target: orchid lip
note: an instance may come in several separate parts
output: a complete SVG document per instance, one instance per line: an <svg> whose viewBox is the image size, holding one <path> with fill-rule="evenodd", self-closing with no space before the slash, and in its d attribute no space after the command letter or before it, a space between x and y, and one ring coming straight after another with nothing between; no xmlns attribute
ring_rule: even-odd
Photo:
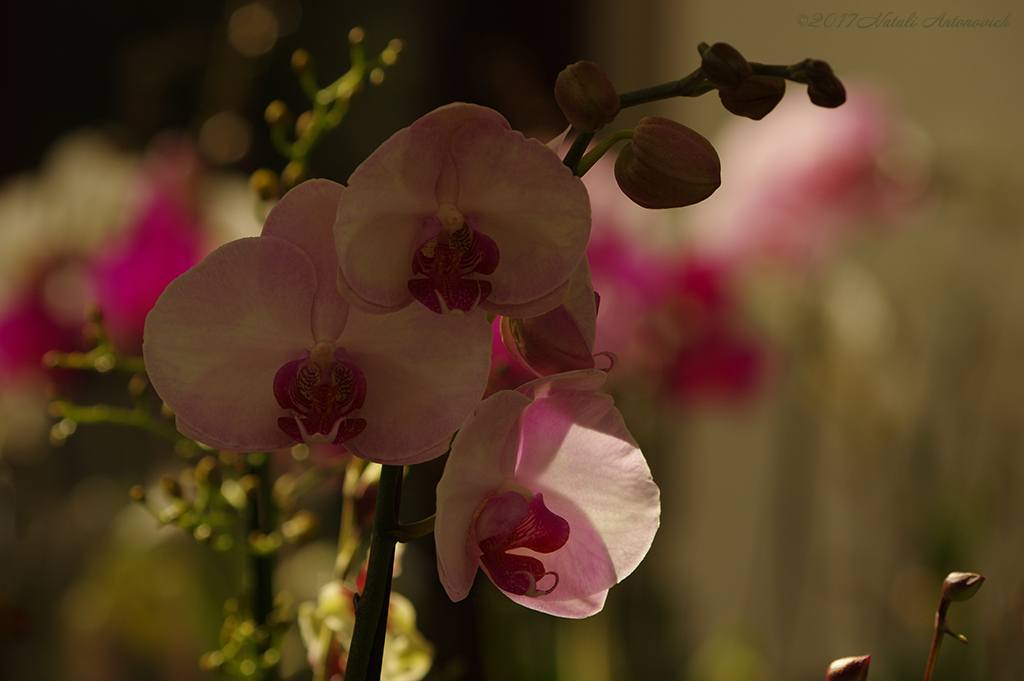
<svg viewBox="0 0 1024 681"><path fill-rule="evenodd" d="M514 488L488 498L479 506L475 527L478 545L481 551L480 561L497 587L509 593L520 596L537 597L552 593L559 584L559 573L546 570L542 561L532 556L511 552L518 549L525 549L538 553L551 553L563 547L568 540L570 531L568 522L545 507L542 494L523 493ZM549 588L538 589L539 582L550 576L554 581Z"/></svg>
<svg viewBox="0 0 1024 681"><path fill-rule="evenodd" d="M491 294L492 287L490 282L475 276L492 274L498 264L499 252L493 240L477 230L472 216L466 217L452 204L443 204L435 215L425 220L421 234L434 234L420 243L412 259L412 274L426 277L408 279L408 288L411 294L428 308L437 313L469 314Z"/></svg>
<svg viewBox="0 0 1024 681"><path fill-rule="evenodd" d="M366 393L365 379L360 369L351 361L343 348L335 348L332 343L321 342L305 352L303 357L287 363L278 370L274 380L274 393L278 403L290 415L278 418L278 426L288 435L298 442L340 444L358 435L366 426L366 419L345 417L362 406Z"/></svg>

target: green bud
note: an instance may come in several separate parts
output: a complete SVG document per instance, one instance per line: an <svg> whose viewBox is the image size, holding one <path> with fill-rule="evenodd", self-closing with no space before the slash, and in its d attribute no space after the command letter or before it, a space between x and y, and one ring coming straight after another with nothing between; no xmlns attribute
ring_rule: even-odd
<svg viewBox="0 0 1024 681"><path fill-rule="evenodd" d="M300 76L308 72L312 72L314 65L313 57L308 50L299 48L292 55L291 62L291 66L294 72Z"/></svg>
<svg viewBox="0 0 1024 681"><path fill-rule="evenodd" d="M557 77L554 92L555 99L569 123L580 132L595 132L614 119L620 111L620 102L618 94L603 68L594 62L580 61L566 67Z"/></svg>
<svg viewBox="0 0 1024 681"><path fill-rule="evenodd" d="M668 119L657 117L648 117L641 120L634 130L632 140L619 153L615 166L615 176L621 190L637 204L647 208L671 208L695 204L709 197L721 184L721 167L717 152L708 140L688 127Z"/></svg>
<svg viewBox="0 0 1024 681"><path fill-rule="evenodd" d="M719 42L712 45L702 53L702 61L701 68L708 81L718 89L732 90L740 86L745 80L753 75L752 68L749 63L735 48L728 44Z"/></svg>
<svg viewBox="0 0 1024 681"><path fill-rule="evenodd" d="M719 95L723 106L733 114L759 120L768 114L783 98L785 91L785 79L772 76L751 76L738 87L731 90L720 90Z"/></svg>
<svg viewBox="0 0 1024 681"><path fill-rule="evenodd" d="M268 125L273 128L278 126L290 128L292 119L290 110L284 102L280 100L275 100L269 104L265 110L264 115L265 120Z"/></svg>
<svg viewBox="0 0 1024 681"><path fill-rule="evenodd" d="M866 681L868 674L870 659L870 654L865 656L849 657L839 659L832 662L828 668L826 675L826 681Z"/></svg>
<svg viewBox="0 0 1024 681"><path fill-rule="evenodd" d="M304 164L298 161L291 161L286 166L281 175L281 184L286 191L294 187L308 179L308 173Z"/></svg>
<svg viewBox="0 0 1024 681"><path fill-rule="evenodd" d="M942 593L943 599L950 601L965 601L973 597L980 588L985 579L983 576L972 573L952 572L945 578L942 589Z"/></svg>

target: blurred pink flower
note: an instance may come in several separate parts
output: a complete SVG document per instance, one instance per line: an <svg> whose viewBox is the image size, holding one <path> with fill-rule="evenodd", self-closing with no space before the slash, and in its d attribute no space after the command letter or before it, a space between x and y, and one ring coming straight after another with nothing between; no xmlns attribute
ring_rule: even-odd
<svg viewBox="0 0 1024 681"><path fill-rule="evenodd" d="M587 252L594 290L600 295L595 350L613 353L619 359L610 380L645 384L658 393L669 394L688 402L729 401L752 394L763 376L765 351L761 343L743 329L742 314L729 290L732 273L726 263L692 253L683 240L662 222L665 214L638 208L617 190L609 164L598 163L584 178L592 199L593 230Z"/></svg>
<svg viewBox="0 0 1024 681"><path fill-rule="evenodd" d="M849 88L846 104L833 110L815 106L803 97L788 97L763 121L732 119L716 142L722 162L722 188L690 212L694 246L698 251L731 261L767 257L802 266L813 266L835 250L851 232L874 223L894 224L922 197L925 186L924 143L922 135L900 119L883 96L873 89L855 84Z"/></svg>
<svg viewBox="0 0 1024 681"><path fill-rule="evenodd" d="M50 349L64 352L82 349L87 306L96 305L101 309L110 338L122 352L134 353L140 350L145 316L167 283L199 261L212 246L221 243L226 225L233 232L255 233L251 194L242 178L208 175L187 138L168 134L152 142L144 157L117 149L105 136L93 131L78 131L55 143L39 172L10 179L0 190L0 371L8 380L15 372L24 382L42 377L41 359Z"/></svg>
<svg viewBox="0 0 1024 681"><path fill-rule="evenodd" d="M606 381L604 372L592 368L539 379L512 391L501 391L483 401L458 432L437 491L435 534L439 575L448 594L455 602L466 597L479 567L508 597L526 607L562 617L581 618L600 612L609 589L632 572L648 552L659 523L660 509L659 493L643 456L608 396L594 392Z"/></svg>
<svg viewBox="0 0 1024 681"><path fill-rule="evenodd" d="M169 196L158 194L152 198L125 235L126 240L101 251L93 261L90 274L93 281L95 300L103 315L104 326L111 339L124 352L139 352L145 318L168 283L200 261L204 253L202 232L195 216Z"/></svg>
<svg viewBox="0 0 1024 681"><path fill-rule="evenodd" d="M339 206L336 236L342 290L353 305L371 312L391 312L409 305L414 299L436 312L470 312L478 306L489 313L530 318L554 308L565 295L570 275L584 254L590 227L590 212L585 187L548 147L513 130L496 111L470 104L452 104L433 111L394 135L355 170Z"/></svg>
<svg viewBox="0 0 1024 681"><path fill-rule="evenodd" d="M273 451L296 441L341 443L356 456L381 463L410 464L436 457L446 449L451 435L480 398L488 374L490 329L483 314L446 320L419 306L390 315L370 315L348 306L336 287L337 267L332 228L343 186L324 180L310 180L291 190L269 214L261 236L227 243L168 286L147 319L143 352L153 386L175 413L180 432L210 446L235 451Z"/></svg>

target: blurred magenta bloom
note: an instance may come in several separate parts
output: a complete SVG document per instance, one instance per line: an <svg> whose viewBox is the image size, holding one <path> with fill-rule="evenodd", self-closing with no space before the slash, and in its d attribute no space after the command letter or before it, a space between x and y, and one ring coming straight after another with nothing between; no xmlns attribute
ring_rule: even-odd
<svg viewBox="0 0 1024 681"><path fill-rule="evenodd" d="M188 209L167 195L157 194L145 205L121 242L99 252L91 267L95 301L103 315L104 326L113 342L124 351L139 352L146 316L168 283L200 261L204 253L203 234L196 218Z"/></svg>
<svg viewBox="0 0 1024 681"><path fill-rule="evenodd" d="M593 229L587 251L593 287L600 296L594 350L613 353L619 359L609 380L645 385L653 392L670 395L689 403L730 402L751 395L764 377L766 350L761 342L744 329L742 314L730 290L733 272L727 263L696 254L662 221L662 215L637 207L618 191L608 163L598 163L584 178L592 199Z"/></svg>
<svg viewBox="0 0 1024 681"><path fill-rule="evenodd" d="M176 415L179 431L214 448L239 451L272 451L297 442L342 444L360 458L383 463L410 464L436 457L446 449L451 436L482 395L489 367L490 329L483 314L447 320L419 306L390 315L371 315L350 307L337 289L337 264L332 231L343 186L324 180L311 180L290 191L270 213L261 236L229 242L169 285L147 319L143 351L152 384Z"/></svg>
<svg viewBox="0 0 1024 681"><path fill-rule="evenodd" d="M592 368L539 379L512 391L501 391L483 401L460 429L438 486L435 531L439 576L449 596L456 601L466 598L479 567L508 597L526 607L562 617L581 618L600 612L609 589L631 573L648 552L659 523L660 495L645 460L608 395L595 392L605 381L605 373Z"/></svg>
<svg viewBox="0 0 1024 681"><path fill-rule="evenodd" d="M65 352L84 349L83 330L90 305L101 309L107 334L120 351L133 354L140 351L145 317L167 283L198 262L213 245L223 242L225 227L235 235L255 234L251 192L242 178L208 174L189 139L168 133L153 141L143 156L121 150L98 131L76 131L55 143L39 171L10 179L0 189L0 345L0 375L28 381L42 377L41 358L50 350Z"/></svg>
<svg viewBox="0 0 1024 681"><path fill-rule="evenodd" d="M484 107L454 103L433 111L391 137L354 171L340 203L335 228L342 290L354 306L373 313L400 310L416 299L433 312L469 313L478 306L487 312L517 317L533 317L554 308L566 294L569 276L584 254L590 228L590 211L586 188L548 147L513 130L500 114Z"/></svg>
<svg viewBox="0 0 1024 681"><path fill-rule="evenodd" d="M687 402L734 402L754 394L765 377L768 351L764 344L743 328L740 312L729 290L729 272L722 264L696 258L689 258L679 262L671 297L659 315L661 322L653 326L662 330L661 335L675 346L664 374L667 392Z"/></svg>
<svg viewBox="0 0 1024 681"><path fill-rule="evenodd" d="M732 120L716 143L722 162L722 189L691 211L695 249L731 261L764 257L811 268L836 250L854 231L875 224L890 226L906 216L924 194L926 173L922 159L927 148L922 136L899 118L884 98L874 90L856 86L849 88L847 103L837 109L823 109L800 97L788 97L764 121Z"/></svg>

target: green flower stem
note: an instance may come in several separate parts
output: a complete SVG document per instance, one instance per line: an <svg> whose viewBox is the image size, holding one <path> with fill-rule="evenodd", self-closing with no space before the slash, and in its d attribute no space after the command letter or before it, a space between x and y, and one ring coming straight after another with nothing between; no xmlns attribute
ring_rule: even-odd
<svg viewBox="0 0 1024 681"><path fill-rule="evenodd" d="M248 454L249 473L255 476L258 482L254 497L250 499L248 510L247 527L250 533L260 533L265 536L272 531L273 517L272 489L268 476L268 467L269 455L266 453ZM273 580L275 557L273 552L265 554L254 552L251 559L252 580L252 608L253 618L257 626L266 626L274 608ZM277 677L276 668L270 667L262 677L263 681L272 681Z"/></svg>
<svg viewBox="0 0 1024 681"><path fill-rule="evenodd" d="M623 140L632 138L634 131L631 129L625 129L617 132L605 138L581 159L576 175L581 177L606 153L616 144Z"/></svg>
<svg viewBox="0 0 1024 681"><path fill-rule="evenodd" d="M48 352L44 358L44 362L48 367L87 370L93 370L103 373L113 370L135 374L146 373L145 365L141 357L131 357L121 356L112 351L109 345L104 344L87 353L75 352L66 353Z"/></svg>
<svg viewBox="0 0 1024 681"><path fill-rule="evenodd" d="M436 515L433 515L429 517L414 523L406 524L398 524L396 528L387 533L400 543L405 543L433 533Z"/></svg>
<svg viewBox="0 0 1024 681"><path fill-rule="evenodd" d="M356 606L356 616L346 671L346 681L377 681L380 677L393 570L396 540L390 533L396 528L401 492L403 466L383 465L381 472L376 501L374 526L370 541L370 551L365 586Z"/></svg>
<svg viewBox="0 0 1024 681"><path fill-rule="evenodd" d="M336 557L334 572L334 580L341 582L346 578L351 567L352 560L360 542L360 528L356 521L355 512L355 498L361 475L365 467L362 460L352 456L348 462L343 483L342 511L340 524L338 544L338 553Z"/></svg>
<svg viewBox="0 0 1024 681"><path fill-rule="evenodd" d="M620 95L620 108L625 108L678 96L693 97L702 95L714 89L704 76L702 70L698 68L680 80L674 81L651 87L624 93Z"/></svg>
<svg viewBox="0 0 1024 681"><path fill-rule="evenodd" d="M576 137L569 151L563 160L564 164L573 171L574 175L578 177L582 175L579 171L579 166L583 157L587 147L594 136L594 133L579 133Z"/></svg>
<svg viewBox="0 0 1024 681"><path fill-rule="evenodd" d="M944 596L940 601L939 607L936 613L935 622L935 630L929 654L924 677L924 681L932 681L932 678L938 654L944 635L949 635L965 644L969 643L965 636L956 633L949 629L946 620L946 615L951 601Z"/></svg>
<svg viewBox="0 0 1024 681"><path fill-rule="evenodd" d="M178 432L176 428L162 420L155 418L146 410L137 408L131 409L111 406L103 404L87 406L76 405L69 402L59 400L51 403L50 410L52 415L70 420L76 423L107 423L134 426L170 441L176 444L187 439Z"/></svg>

